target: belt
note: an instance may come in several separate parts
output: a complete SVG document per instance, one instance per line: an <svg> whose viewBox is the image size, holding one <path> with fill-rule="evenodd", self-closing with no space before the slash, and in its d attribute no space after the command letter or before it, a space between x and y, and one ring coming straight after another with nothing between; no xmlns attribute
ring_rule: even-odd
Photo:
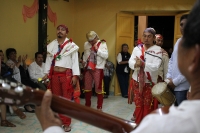
<svg viewBox="0 0 200 133"><path fill-rule="evenodd" d="M71 76L72 74L72 70L70 69L65 70L67 71L61 72L53 71L53 75L59 76L63 76L67 75Z"/></svg>

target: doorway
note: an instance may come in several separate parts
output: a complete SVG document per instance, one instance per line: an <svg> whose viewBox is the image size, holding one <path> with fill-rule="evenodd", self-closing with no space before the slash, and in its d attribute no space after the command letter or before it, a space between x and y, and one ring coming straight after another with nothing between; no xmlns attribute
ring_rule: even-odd
<svg viewBox="0 0 200 133"><path fill-rule="evenodd" d="M162 48L165 49L168 53L170 49L173 49L174 41L174 28L175 16L148 16L148 22L147 27L151 27L155 29L156 30L156 34L161 34L163 36L164 40Z"/></svg>
<svg viewBox="0 0 200 133"><path fill-rule="evenodd" d="M168 52L170 48L173 49L174 45L174 44L182 35L181 36L179 25L180 27L180 17L184 14L188 13L189 12L178 13L180 14L174 13L169 13L169 15L164 14L158 15L154 16L156 15L148 14L150 15L144 14L137 14L120 12L120 13L117 14L117 26L116 35L117 33L116 40L116 48L115 53L119 53L121 46L122 42L125 43L130 44L130 52L133 49L135 40L139 39L138 34L141 30L145 30L143 28L138 30L139 24L141 24L142 23L138 23L139 17L137 16L147 16L147 18L144 24L147 27L153 27L156 31L164 36L164 43L163 48ZM119 85L116 76L115 77L114 94L117 95L121 95Z"/></svg>

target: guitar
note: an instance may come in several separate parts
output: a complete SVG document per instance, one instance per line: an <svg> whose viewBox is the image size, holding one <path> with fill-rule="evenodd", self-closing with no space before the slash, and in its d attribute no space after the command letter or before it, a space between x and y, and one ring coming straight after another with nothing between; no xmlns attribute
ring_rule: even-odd
<svg viewBox="0 0 200 133"><path fill-rule="evenodd" d="M117 133L128 133L132 131L133 131L136 126L136 124L131 121L125 120L121 118L102 112L96 110L92 108L87 107L83 105L72 102L62 97L57 96L53 94L51 105L52 110L58 113L60 113L92 125L110 132ZM19 83L11 82L8 80L0 79L0 104L3 103L3 104L12 105L23 105L29 103L34 104L38 106L40 105L43 98L44 92L44 91L37 89L32 89L32 88Z"/></svg>

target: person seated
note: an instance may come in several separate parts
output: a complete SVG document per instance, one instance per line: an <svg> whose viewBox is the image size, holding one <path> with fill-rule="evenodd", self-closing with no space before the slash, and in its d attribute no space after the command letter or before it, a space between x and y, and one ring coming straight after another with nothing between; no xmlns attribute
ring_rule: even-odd
<svg viewBox="0 0 200 133"><path fill-rule="evenodd" d="M27 66L25 60L26 62L27 56L28 55L22 56L20 55L17 60L17 53L15 49L13 48L8 48L6 51L6 55L8 59L7 64L10 65L14 65L14 70L13 74L14 72L13 78L17 80L19 82L25 85L29 86L33 88L37 88L39 86L36 84L29 78L26 69L27 71Z"/></svg>
<svg viewBox="0 0 200 133"><path fill-rule="evenodd" d="M43 63L43 54L40 52L36 52L35 55L35 61L29 65L28 69L29 75L32 81L38 84L39 88L39 89L44 90L46 90L46 84L45 86L46 82L47 76L48 75L44 74L44 71L45 63Z"/></svg>
<svg viewBox="0 0 200 133"><path fill-rule="evenodd" d="M1 78L6 79L13 82L17 82L16 81L13 77L12 79L13 71L13 67L14 67L13 65L7 66L5 62L4 64L4 54L2 50L0 50L0 62L1 66L0 73L1 74L0 77L3 77ZM2 104L0 105L1 113L1 126L15 127L15 125L6 120L6 106ZM16 115L20 117L21 119L25 119L26 117L26 115L19 109L15 106L10 106L10 107Z"/></svg>
<svg viewBox="0 0 200 133"><path fill-rule="evenodd" d="M200 68L200 37L199 39L200 31L200 0L197 0L193 8L190 12L186 25L184 27L184 32L183 37L178 46L178 66L182 74L186 77L189 82L191 86L191 90L189 99L182 102L178 107L172 105L169 109L169 113L164 115L154 114L147 115L142 121L136 129L130 133L163 133L161 132L170 133L172 132L177 133L200 133L200 128L199 124L200 120L200 115L198 115L200 108ZM41 106L36 108L36 115L40 122L45 133L63 133L64 131L60 128L61 122L51 109L50 107L52 95L50 91L47 91L44 96L42 101Z"/></svg>
<svg viewBox="0 0 200 133"><path fill-rule="evenodd" d="M17 60L17 51L13 48L8 48L6 51L6 56L8 60L7 61L6 63L9 67L10 65L14 66L13 69L13 78L20 83L25 84L23 85L29 86L33 88L38 88L40 87L29 78L26 69L27 71L27 66L25 60L26 62L27 56L28 55L22 56L20 55ZM24 106L25 110L28 112L34 113L36 111L29 106L33 106L28 104Z"/></svg>
<svg viewBox="0 0 200 133"><path fill-rule="evenodd" d="M104 98L108 98L109 94L110 82L111 82L114 71L114 65L111 61L110 62L107 58L104 70L104 81L103 79L104 83L104 92L105 90Z"/></svg>

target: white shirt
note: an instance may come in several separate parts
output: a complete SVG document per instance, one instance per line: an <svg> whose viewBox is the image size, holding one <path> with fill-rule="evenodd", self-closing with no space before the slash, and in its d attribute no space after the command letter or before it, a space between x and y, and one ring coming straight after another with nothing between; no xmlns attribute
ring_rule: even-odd
<svg viewBox="0 0 200 133"><path fill-rule="evenodd" d="M149 83L149 82L147 78L146 72L149 72L152 80L152 82L157 83L158 73L159 72L158 70L161 64L162 60L162 54L161 47L157 46L158 45L154 45L152 46L146 50L144 55L145 61L145 66L144 71L146 76L145 77L145 83ZM139 68L134 68L135 62L136 64L135 58L138 57L139 59L142 54L142 50L140 45L134 48L130 59L129 60L129 67L134 70L134 72L132 76L132 78L136 81L138 81Z"/></svg>
<svg viewBox="0 0 200 133"><path fill-rule="evenodd" d="M99 69L104 69L105 67L106 60L108 57L108 53L107 46L105 41L101 42L101 43L97 51L97 61L96 68ZM84 46L84 50L83 61L86 62L87 62L87 60L90 55L90 50L91 52L90 48L93 46L88 42L85 42ZM100 40L97 41L97 42L98 43Z"/></svg>
<svg viewBox="0 0 200 133"><path fill-rule="evenodd" d="M179 38L176 43L174 47L174 50L169 61L168 68L168 72L166 78L171 78L173 83L176 87L175 86L174 91L185 91L189 89L190 85L185 76L183 75L182 74L179 69L178 64L178 47L180 44L180 42L182 38ZM187 56L186 54L185 56Z"/></svg>
<svg viewBox="0 0 200 133"><path fill-rule="evenodd" d="M42 63L42 66L39 66L35 61L29 65L28 70L30 77L32 80L36 80L37 82L38 78L43 78L45 75L44 71L45 65L45 63Z"/></svg>
<svg viewBox="0 0 200 133"><path fill-rule="evenodd" d="M61 127L57 126L50 126L52 127L48 127L43 133L65 133L63 129Z"/></svg>
<svg viewBox="0 0 200 133"><path fill-rule="evenodd" d="M79 47L73 42L69 42L69 43L65 45L61 52L60 51L61 58L60 60L56 60L55 62L55 66L57 66L72 69L73 76L74 75L80 75L79 65L78 52ZM45 68L44 73L47 74L48 74L52 63L53 57L58 51L58 46L59 44L56 38L55 40L51 42L51 43L47 45L47 56L45 64ZM65 42L70 39L66 38L64 42Z"/></svg>
<svg viewBox="0 0 200 133"><path fill-rule="evenodd" d="M122 60L122 56L121 53L118 53L117 58L118 65Z"/></svg>
<svg viewBox="0 0 200 133"><path fill-rule="evenodd" d="M200 108L200 100L186 100L188 101L183 101L178 107L172 106L170 107L169 112L170 113L161 116L158 114L151 114L146 116L142 121L138 127L133 131L130 133L200 133L200 125L199 127L200 119L200 114L199 116Z"/></svg>
<svg viewBox="0 0 200 133"><path fill-rule="evenodd" d="M166 78L166 77L168 70L169 57L167 53L164 49L162 49L162 53L163 57L162 55L162 61L161 65L159 69L159 77L160 75L163 80Z"/></svg>

